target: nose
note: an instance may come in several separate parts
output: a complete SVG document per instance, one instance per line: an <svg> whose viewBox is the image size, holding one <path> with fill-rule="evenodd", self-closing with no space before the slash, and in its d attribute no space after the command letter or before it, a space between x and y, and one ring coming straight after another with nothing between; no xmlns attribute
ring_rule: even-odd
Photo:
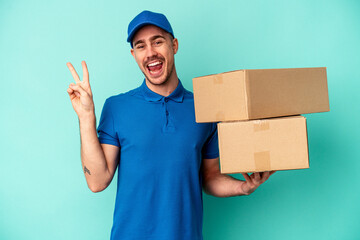
<svg viewBox="0 0 360 240"><path fill-rule="evenodd" d="M147 48L146 52L146 56L149 60L150 59L157 56L157 53L155 49L152 45L149 45Z"/></svg>

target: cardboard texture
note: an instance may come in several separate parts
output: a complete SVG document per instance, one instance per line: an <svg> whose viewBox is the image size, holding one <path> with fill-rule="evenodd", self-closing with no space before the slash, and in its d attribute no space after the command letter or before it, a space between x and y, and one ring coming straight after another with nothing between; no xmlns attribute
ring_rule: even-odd
<svg viewBox="0 0 360 240"><path fill-rule="evenodd" d="M247 121L227 122L218 123L218 130L220 159L221 173L234 173L257 172L276 170L284 170L309 168L308 149L306 122L305 116L293 116L291 117L286 117Z"/></svg>
<svg viewBox="0 0 360 240"><path fill-rule="evenodd" d="M195 106L196 122L208 122L231 121L256 119L286 116L329 111L329 102L327 82L326 67L319 68L303 68L281 69L241 70L212 75L194 78L193 83Z"/></svg>

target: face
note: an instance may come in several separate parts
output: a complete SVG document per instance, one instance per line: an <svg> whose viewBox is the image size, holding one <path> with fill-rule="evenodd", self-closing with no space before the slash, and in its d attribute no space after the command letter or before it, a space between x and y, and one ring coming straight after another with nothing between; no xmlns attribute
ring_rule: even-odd
<svg viewBox="0 0 360 240"><path fill-rule="evenodd" d="M147 25L140 29L135 35L133 39L133 49L131 49L131 54L132 54L141 70L144 74L146 79L150 84L157 85L161 85L166 84L170 80L177 77L176 76L174 61L174 54L176 54L178 48L178 44L177 39L173 39L171 35L160 28L153 25Z"/></svg>

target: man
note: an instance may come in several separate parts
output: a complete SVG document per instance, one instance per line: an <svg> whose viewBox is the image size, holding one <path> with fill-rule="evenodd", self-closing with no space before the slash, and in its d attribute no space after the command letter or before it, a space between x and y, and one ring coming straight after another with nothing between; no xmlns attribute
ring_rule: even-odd
<svg viewBox="0 0 360 240"><path fill-rule="evenodd" d="M177 75L173 57L178 52L178 41L175 37L170 24L164 15L147 11L143 11L130 22L128 30L128 40L131 46L131 54L146 77L141 86L131 91L108 98L105 102L97 132L91 88L89 82L89 76L86 64L82 61L83 73L82 82L71 64L67 64L76 82L69 85L68 91L73 107L79 118L81 141L81 159L88 187L94 192L102 191L109 185L118 167L118 183L111 239L132 240L178 240L191 240L202 239L202 188L209 194L220 197L249 195L274 172L255 173L251 175L244 174L245 181L240 181L229 176L220 174L218 152L216 123L204 123L200 124L195 122L193 97L192 93L184 89Z"/></svg>

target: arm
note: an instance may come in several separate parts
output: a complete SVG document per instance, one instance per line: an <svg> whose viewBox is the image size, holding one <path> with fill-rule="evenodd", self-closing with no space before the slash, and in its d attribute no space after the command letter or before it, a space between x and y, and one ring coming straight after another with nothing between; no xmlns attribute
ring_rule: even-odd
<svg viewBox="0 0 360 240"><path fill-rule="evenodd" d="M228 175L222 174L220 173L219 164L219 157L214 159L203 159L202 164L203 184L203 188L206 193L218 197L227 197L244 195L248 195L255 191L258 187L268 179L275 171L259 173L254 173L250 176L247 174L243 174L245 181L238 180Z"/></svg>
<svg viewBox="0 0 360 240"><path fill-rule="evenodd" d="M91 191L96 192L104 190L110 183L114 175L118 161L119 149L118 147L106 144L100 144L96 131L96 120L94 110L94 106L87 67L85 61L82 62L83 74L83 81L80 81L79 77L71 63L66 63L76 83L71 83L67 90L73 107L78 116L79 120L81 147L81 161L87 183Z"/></svg>

